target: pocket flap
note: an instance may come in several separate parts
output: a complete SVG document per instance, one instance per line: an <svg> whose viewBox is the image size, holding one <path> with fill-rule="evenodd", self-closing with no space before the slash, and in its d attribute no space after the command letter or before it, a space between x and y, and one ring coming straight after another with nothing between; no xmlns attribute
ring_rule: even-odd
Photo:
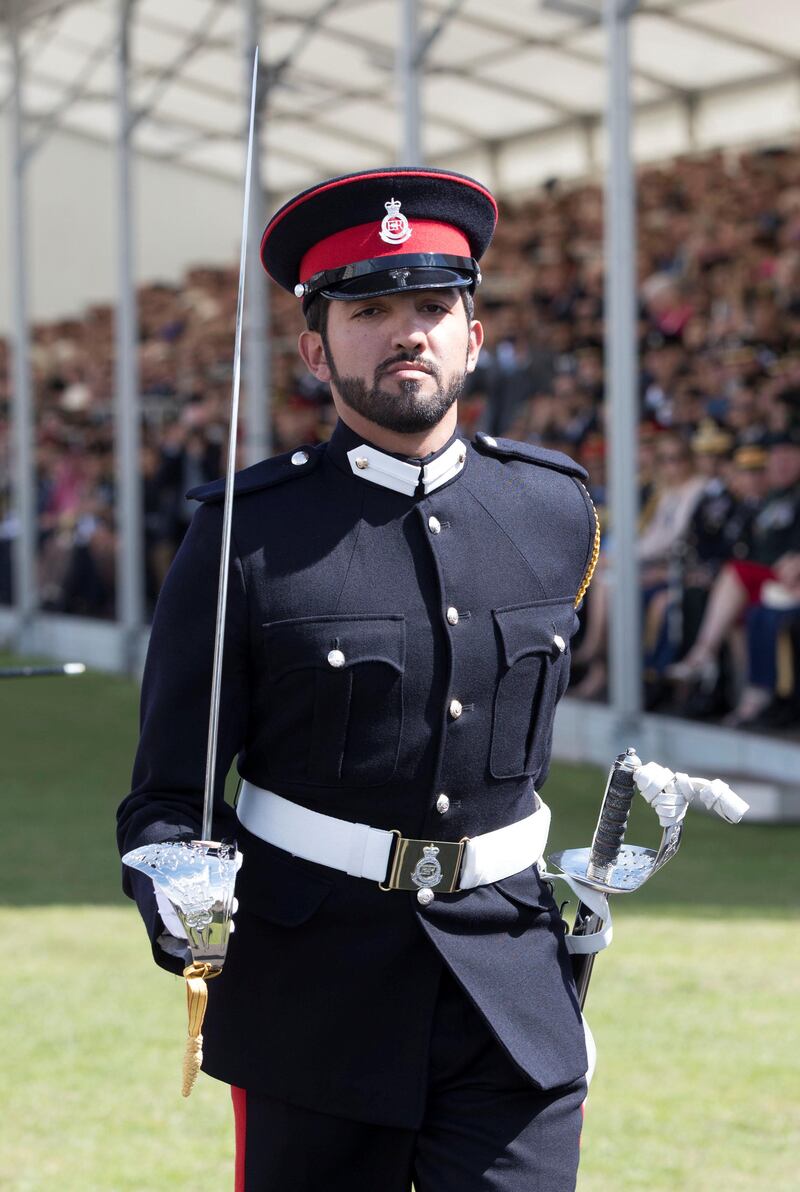
<svg viewBox="0 0 800 1192"><path fill-rule="evenodd" d="M250 834L240 825L238 830L240 837L239 844L245 860L237 877L236 895L244 912L264 918L281 926L297 926L308 920L326 898L333 886L331 882L308 869L304 863Z"/></svg>
<svg viewBox="0 0 800 1192"><path fill-rule="evenodd" d="M572 598L568 597L557 601L542 601L529 604L493 610L493 616L500 634L506 665L511 668L521 657L532 654L559 656L577 629L578 621L574 610Z"/></svg>
<svg viewBox="0 0 800 1192"><path fill-rule="evenodd" d="M551 912L555 906L553 895L549 887L545 885L540 876L537 866L534 865L495 883L498 890L511 901L537 910Z"/></svg>
<svg viewBox="0 0 800 1192"><path fill-rule="evenodd" d="M300 618L264 624L268 669L274 677L299 669L314 668L337 670L368 662L386 664L402 674L405 660L405 618L401 615L355 615Z"/></svg>

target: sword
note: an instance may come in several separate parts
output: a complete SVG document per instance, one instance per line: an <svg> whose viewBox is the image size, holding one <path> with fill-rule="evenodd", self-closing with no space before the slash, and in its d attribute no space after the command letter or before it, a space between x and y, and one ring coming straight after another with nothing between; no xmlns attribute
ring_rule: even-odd
<svg viewBox="0 0 800 1192"><path fill-rule="evenodd" d="M229 439L223 511L223 517L203 805L201 839L188 842L167 842L133 850L122 858L124 863L149 875L159 894L167 899L184 929L192 962L182 970L186 980L189 1028L183 1071L183 1096L189 1096L202 1064L202 1027L207 1005L207 980L220 975L226 955L235 907L234 885L241 858L234 842L212 840L212 826L226 615L241 372L242 333L247 245L249 222L259 52L256 46L252 74L248 142L245 175Z"/></svg>

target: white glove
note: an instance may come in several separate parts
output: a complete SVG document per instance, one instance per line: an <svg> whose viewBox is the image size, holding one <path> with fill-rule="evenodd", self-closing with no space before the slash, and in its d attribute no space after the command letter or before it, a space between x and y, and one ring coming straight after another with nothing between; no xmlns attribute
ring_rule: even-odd
<svg viewBox="0 0 800 1192"><path fill-rule="evenodd" d="M173 905L168 898L154 882L154 891L159 914L168 933L177 939L188 940L187 934Z"/></svg>

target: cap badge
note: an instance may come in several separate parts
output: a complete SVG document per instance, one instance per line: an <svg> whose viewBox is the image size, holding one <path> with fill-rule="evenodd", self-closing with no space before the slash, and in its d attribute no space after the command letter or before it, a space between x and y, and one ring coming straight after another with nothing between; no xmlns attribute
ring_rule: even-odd
<svg viewBox="0 0 800 1192"><path fill-rule="evenodd" d="M403 243L411 237L412 230L405 215L400 212L401 202L393 199L385 203L387 214L382 220L380 232L380 238L385 242L391 244Z"/></svg>

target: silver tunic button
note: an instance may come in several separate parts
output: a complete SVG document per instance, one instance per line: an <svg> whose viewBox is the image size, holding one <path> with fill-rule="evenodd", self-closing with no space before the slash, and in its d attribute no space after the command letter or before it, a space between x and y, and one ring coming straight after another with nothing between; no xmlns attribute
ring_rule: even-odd
<svg viewBox="0 0 800 1192"><path fill-rule="evenodd" d="M458 699L454 699L450 702L449 709L449 714L452 719L458 719L461 715L463 711L463 707L461 703Z"/></svg>
<svg viewBox="0 0 800 1192"><path fill-rule="evenodd" d="M438 518L434 516L430 516L428 520L428 525L429 529L432 534L439 534L441 530L441 524Z"/></svg>
<svg viewBox="0 0 800 1192"><path fill-rule="evenodd" d="M556 634L553 639L553 641L559 652L563 654L566 649L566 643L562 636L558 634Z"/></svg>
<svg viewBox="0 0 800 1192"><path fill-rule="evenodd" d="M369 462L367 458L363 457L357 457L355 460L356 467L360 470L366 470L369 466Z"/></svg>
<svg viewBox="0 0 800 1192"><path fill-rule="evenodd" d="M308 462L309 457L308 453L302 450L298 450L291 457L291 463L296 466L301 466Z"/></svg>
<svg viewBox="0 0 800 1192"><path fill-rule="evenodd" d="M451 606L447 609L446 618L449 624L455 626L459 621L459 614L457 609Z"/></svg>
<svg viewBox="0 0 800 1192"><path fill-rule="evenodd" d="M428 888L422 888L417 893L417 902L424 907L429 906L434 899L434 892Z"/></svg>
<svg viewBox="0 0 800 1192"><path fill-rule="evenodd" d="M436 809L438 813L444 815L449 810L450 804L450 800L446 794L443 793L438 796L436 803Z"/></svg>
<svg viewBox="0 0 800 1192"><path fill-rule="evenodd" d="M327 661L331 667L338 668L344 666L346 660L342 651L338 649L332 649L327 656Z"/></svg>
<svg viewBox="0 0 800 1192"><path fill-rule="evenodd" d="M497 440L493 437L487 434L483 434L481 437L483 442L487 445L491 447L497 447Z"/></svg>

